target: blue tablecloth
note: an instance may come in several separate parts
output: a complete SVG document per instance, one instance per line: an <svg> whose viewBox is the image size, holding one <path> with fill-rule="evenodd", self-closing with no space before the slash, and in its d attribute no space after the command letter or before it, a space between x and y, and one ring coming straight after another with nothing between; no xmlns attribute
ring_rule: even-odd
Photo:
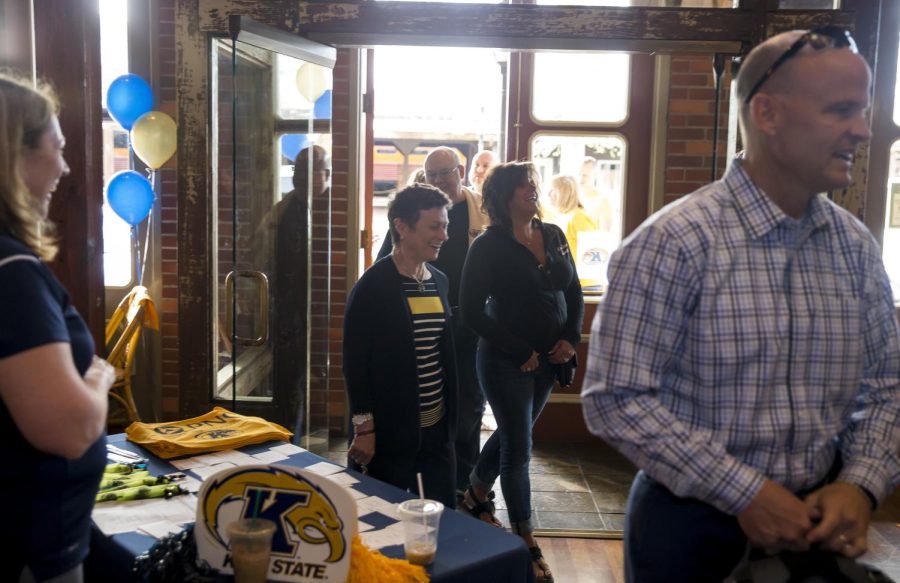
<svg viewBox="0 0 900 583"><path fill-rule="evenodd" d="M438 551L434 563L427 568L434 583L454 582L475 583L520 583L533 581L534 577L528 550L522 539L466 515L453 511L444 511L439 531ZM364 475L350 471L360 482L353 488L392 502L399 502L412 497L409 493ZM144 448L126 441L124 433L108 437L108 441L118 447L135 452L149 459L149 469L153 475L173 473L178 470L169 463L154 456ZM118 550L122 549L135 556L149 549L155 541L152 537L134 532L115 535L111 538ZM326 460L309 452L301 452L279 463L302 468ZM387 556L403 558L402 544L379 549ZM267 450L272 444L243 447L240 451L251 454Z"/></svg>

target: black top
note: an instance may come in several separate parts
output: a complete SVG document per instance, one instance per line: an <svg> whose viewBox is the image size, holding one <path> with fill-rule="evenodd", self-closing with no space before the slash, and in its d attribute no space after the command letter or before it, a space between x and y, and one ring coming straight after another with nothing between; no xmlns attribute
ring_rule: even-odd
<svg viewBox="0 0 900 583"><path fill-rule="evenodd" d="M464 323L472 329L489 345L509 355L518 363L525 363L534 351L545 355L559 339L565 339L575 347L580 339L584 310L582 290L565 236L557 226L538 222L534 223L542 229L546 262L542 267L529 249L517 241L509 230L499 226L492 226L472 243L463 271L461 290L461 307Z"/></svg>
<svg viewBox="0 0 900 583"><path fill-rule="evenodd" d="M347 300L344 323L343 356L342 366L352 414L370 412L374 414L376 438L376 458L381 454L389 455L411 473L420 442L420 404L419 381L411 311L401 283L408 280L399 274L392 259L388 257L377 262L367 270L353 288ZM445 326L439 341L441 363L444 373L443 395L450 436L456 431L457 387L455 357L450 326ZM449 322L450 315L446 298L448 285L446 276L432 266L428 266L444 307L444 318Z"/></svg>
<svg viewBox="0 0 900 583"><path fill-rule="evenodd" d="M466 199L451 206L448 212L448 239L442 246L438 258L430 263L445 274L449 281L448 299L451 307L459 306L459 291L462 272L469 246L469 228L468 203ZM390 233L388 233L377 256L379 260L389 255L393 249Z"/></svg>
<svg viewBox="0 0 900 583"><path fill-rule="evenodd" d="M29 564L37 579L41 580L64 573L84 560L88 549L90 515L106 461L105 436L101 436L80 459L72 461L37 450L26 440L14 422L5 405L0 401L0 499L5 500L4 511L8 523L18 525L17 529L4 529L0 542L5 559L0 567L0 580L16 580L23 565ZM92 363L94 344L89 330L71 303L68 294L48 268L21 242L6 236L0 236L0 263L6 261L0 268L0 359L51 343L65 342L70 344L76 369L82 376Z"/></svg>
<svg viewBox="0 0 900 583"><path fill-rule="evenodd" d="M440 339L447 326L446 309L433 278L422 282L403 276L402 286L412 316L420 394L420 427L430 427L436 425L444 415L443 393L444 373L441 360Z"/></svg>

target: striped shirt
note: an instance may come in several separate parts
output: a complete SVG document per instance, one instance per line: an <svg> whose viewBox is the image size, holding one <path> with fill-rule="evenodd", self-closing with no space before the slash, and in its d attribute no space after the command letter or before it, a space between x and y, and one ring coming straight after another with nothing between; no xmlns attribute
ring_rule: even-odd
<svg viewBox="0 0 900 583"><path fill-rule="evenodd" d="M814 198L801 220L789 218L757 187L735 159L724 178L667 207L643 224L613 256L609 270L610 288L593 323L583 395L585 419L592 432L605 438L677 495L698 498L732 515L746 508L767 477L795 492L812 487L826 475L840 449L844 465L839 479L860 485L882 500L900 478L900 348L891 292L876 241L859 221L821 195Z"/></svg>
<svg viewBox="0 0 900 583"><path fill-rule="evenodd" d="M443 398L444 382L444 372L441 364L440 339L447 324L444 312L444 308L435 283L431 280L427 280L421 284L409 278L403 277L402 288L407 300L413 322L413 331L417 363L420 403L420 427L429 427L438 423L444 415L445 410Z"/></svg>

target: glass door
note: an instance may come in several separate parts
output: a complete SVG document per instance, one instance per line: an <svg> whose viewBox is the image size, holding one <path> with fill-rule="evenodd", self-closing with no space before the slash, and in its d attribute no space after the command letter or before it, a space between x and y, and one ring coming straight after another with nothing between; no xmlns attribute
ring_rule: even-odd
<svg viewBox="0 0 900 583"><path fill-rule="evenodd" d="M214 38L211 44L213 209L213 234L214 336L215 378L212 401L242 414L260 416L284 425L295 433L295 441L306 446L327 440L325 390L330 357L328 343L331 224L330 213L331 85L336 49L235 16L230 19L230 38Z"/></svg>

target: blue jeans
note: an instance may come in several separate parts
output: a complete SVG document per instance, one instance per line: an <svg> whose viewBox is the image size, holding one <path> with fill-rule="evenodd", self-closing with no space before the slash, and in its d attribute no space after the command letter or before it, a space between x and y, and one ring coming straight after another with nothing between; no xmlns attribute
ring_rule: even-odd
<svg viewBox="0 0 900 583"><path fill-rule="evenodd" d="M632 485L626 511L624 555L625 561L625 578L628 583L714 583L719 583L731 573L741 560L747 548L747 539L734 516L728 515L697 499L677 497L664 486L641 471L637 474Z"/></svg>
<svg viewBox="0 0 900 583"><path fill-rule="evenodd" d="M554 369L543 355L536 370L529 373L522 372L519 367L525 363L515 362L507 355L491 348L480 341L476 357L478 376L483 390L492 408L498 427L485 444L470 477L471 484L489 490L499 475L512 530L520 534L526 534L532 532L529 466L532 444L532 427L549 398L555 379Z"/></svg>

